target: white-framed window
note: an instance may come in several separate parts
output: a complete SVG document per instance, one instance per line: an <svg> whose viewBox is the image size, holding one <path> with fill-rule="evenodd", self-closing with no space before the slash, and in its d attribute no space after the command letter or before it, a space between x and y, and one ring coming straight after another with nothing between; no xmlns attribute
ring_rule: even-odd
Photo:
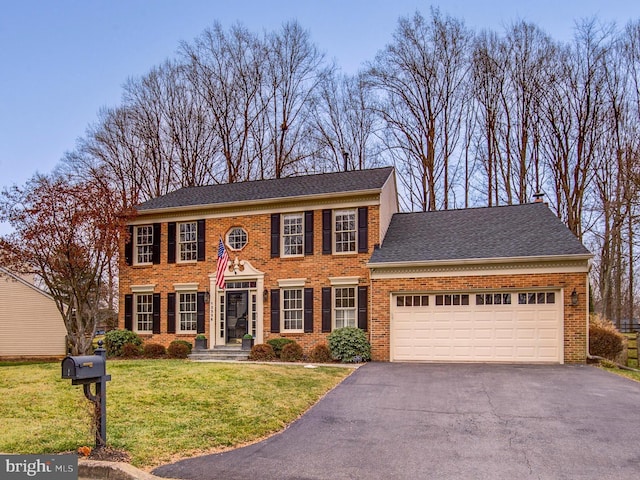
<svg viewBox="0 0 640 480"><path fill-rule="evenodd" d="M304 297L302 288L292 288L290 289L282 289L282 307L283 331L292 332L300 332L304 331L303 322L303 299Z"/></svg>
<svg viewBox="0 0 640 480"><path fill-rule="evenodd" d="M143 225L135 227L134 242L134 248L135 256L134 254L135 264L139 265L146 264L151 264L153 261L153 225Z"/></svg>
<svg viewBox="0 0 640 480"><path fill-rule="evenodd" d="M334 322L335 329L346 327L357 327L357 307L356 286L342 286L333 288Z"/></svg>
<svg viewBox="0 0 640 480"><path fill-rule="evenodd" d="M178 257L181 262L197 261L197 222L179 223L178 246Z"/></svg>
<svg viewBox="0 0 640 480"><path fill-rule="evenodd" d="M282 217L282 256L302 256L304 253L304 215L301 213L296 213L292 214L284 214Z"/></svg>
<svg viewBox="0 0 640 480"><path fill-rule="evenodd" d="M180 332L195 332L197 329L197 292L178 292L178 308L179 328Z"/></svg>
<svg viewBox="0 0 640 480"><path fill-rule="evenodd" d="M234 251L242 250L246 245L248 241L248 235L246 231L241 227L234 227L227 233L227 244L231 250L236 250Z"/></svg>
<svg viewBox="0 0 640 480"><path fill-rule="evenodd" d="M334 253L352 253L357 251L357 212L354 208L347 210L338 210L334 211Z"/></svg>
<svg viewBox="0 0 640 480"><path fill-rule="evenodd" d="M141 333L149 333L153 331L153 293L139 293L135 295L135 331Z"/></svg>
<svg viewBox="0 0 640 480"><path fill-rule="evenodd" d="M470 297L469 294L439 294L435 296L435 306L439 307L442 306L469 306Z"/></svg>

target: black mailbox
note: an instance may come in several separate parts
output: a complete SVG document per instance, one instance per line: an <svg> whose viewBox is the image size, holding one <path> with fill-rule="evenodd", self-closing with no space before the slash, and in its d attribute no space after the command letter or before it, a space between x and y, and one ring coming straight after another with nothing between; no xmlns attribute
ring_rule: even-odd
<svg viewBox="0 0 640 480"><path fill-rule="evenodd" d="M68 356L63 359L62 364L62 378L82 381L91 380L97 383L102 377L106 375L105 359L99 355L90 355L88 356Z"/></svg>

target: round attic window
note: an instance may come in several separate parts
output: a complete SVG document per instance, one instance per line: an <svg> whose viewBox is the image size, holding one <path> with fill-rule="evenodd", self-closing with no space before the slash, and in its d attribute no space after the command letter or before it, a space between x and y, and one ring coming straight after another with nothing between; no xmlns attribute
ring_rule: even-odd
<svg viewBox="0 0 640 480"><path fill-rule="evenodd" d="M231 250L240 250L246 246L248 237L247 232L243 228L239 227L233 227L227 234L227 243Z"/></svg>

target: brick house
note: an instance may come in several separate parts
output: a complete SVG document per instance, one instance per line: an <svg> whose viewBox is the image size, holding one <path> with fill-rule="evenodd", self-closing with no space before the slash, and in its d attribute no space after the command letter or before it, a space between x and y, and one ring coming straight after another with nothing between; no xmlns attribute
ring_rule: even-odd
<svg viewBox="0 0 640 480"><path fill-rule="evenodd" d="M139 205L130 227L130 239L122 248L120 275L120 326L138 332L145 340L166 344L175 339L192 340L199 332L207 336L210 348L235 345L246 332L253 335L257 344L278 336L295 339L307 351L325 341L332 329L356 325L369 333L374 361L453 361L584 362L586 355L589 253L544 204L409 214L399 213L394 169L384 168L199 187L184 188ZM216 265L220 240L229 254L224 290L217 287Z"/></svg>

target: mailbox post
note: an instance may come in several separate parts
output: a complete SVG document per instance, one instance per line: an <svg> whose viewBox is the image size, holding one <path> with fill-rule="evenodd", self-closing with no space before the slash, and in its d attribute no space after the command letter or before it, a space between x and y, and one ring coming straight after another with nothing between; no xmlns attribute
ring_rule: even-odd
<svg viewBox="0 0 640 480"><path fill-rule="evenodd" d="M95 350L96 355L84 356L67 356L62 361L62 379L72 379L72 385L83 385L84 393L87 399L94 403L94 409L96 421L96 440L95 444L96 448L104 447L106 443L106 382L111 380L111 376L106 374L106 351L102 346L102 341L98 342L99 348ZM91 393L91 385L95 383L95 393Z"/></svg>

